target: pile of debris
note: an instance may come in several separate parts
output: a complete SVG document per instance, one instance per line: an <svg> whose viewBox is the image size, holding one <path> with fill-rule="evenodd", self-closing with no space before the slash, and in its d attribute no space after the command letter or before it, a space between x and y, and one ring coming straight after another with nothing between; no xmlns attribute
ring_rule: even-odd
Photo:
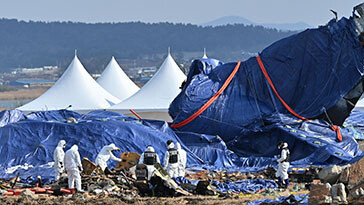
<svg viewBox="0 0 364 205"><path fill-rule="evenodd" d="M254 175L250 174L251 173L245 174L240 172L234 173L229 173L225 171L217 172L212 172L205 170L203 171L198 172L191 174L187 174L186 177L187 179L194 180L200 180L204 181L209 180L219 181L221 182L234 181L246 179L250 179L254 177Z"/></svg>
<svg viewBox="0 0 364 205"><path fill-rule="evenodd" d="M67 176L62 176L58 182L50 184L44 187L40 178L37 183L32 185L20 183L18 178L14 178L9 181L0 180L0 186L1 194L6 196L19 197L23 196L29 199L39 200L43 197L77 197L83 200L91 200L92 197L101 198L113 198L127 203L136 199L141 200L145 197L173 197L177 196L190 197L193 195L204 195L219 199L223 198L228 199L240 199L244 201L262 199L273 199L277 197L288 197L292 194L296 196L308 193L307 187L311 189L310 198L310 203L319 203L335 201L340 202L353 201L364 202L364 181L361 180L364 173L364 159L350 166L344 167L335 166L322 169L319 173L317 168L308 168L292 169L290 174L292 185L287 189L281 190L274 187L265 185L256 189L243 187L257 185L256 181L261 181L266 184L273 180L265 180L274 178L275 169L271 167L256 173L244 173L240 172L232 173L225 171L209 171L189 172L182 181L171 179L161 165L157 164L150 181L137 180L130 170L135 168L140 155L132 153L123 153L121 157L122 161L117 165L115 169L104 172L92 162L85 157L82 161L83 168L82 179L82 189L86 191L86 194L78 194L76 190L68 188ZM322 183L318 179L320 177ZM310 187L306 186L310 183Z"/></svg>
<svg viewBox="0 0 364 205"><path fill-rule="evenodd" d="M355 163L351 165L343 166L337 166L335 165L330 167L324 168L319 172L320 182L311 184L310 187L309 204L336 203L353 203L364 204L364 158Z"/></svg>

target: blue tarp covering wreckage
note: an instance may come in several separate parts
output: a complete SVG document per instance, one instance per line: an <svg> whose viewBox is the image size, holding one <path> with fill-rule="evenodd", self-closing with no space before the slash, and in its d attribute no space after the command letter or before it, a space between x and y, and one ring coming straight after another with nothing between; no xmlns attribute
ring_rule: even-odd
<svg viewBox="0 0 364 205"><path fill-rule="evenodd" d="M279 95L296 113L311 120L305 122L289 112L273 91L259 65L255 56L242 63L230 83L220 96L205 110L193 120L183 126L179 126L208 102L223 85L238 63L219 64L209 60L197 60L192 63L186 83L181 92L170 105L169 112L173 119L172 125L183 142L185 138L191 138L188 133L185 137L183 132L208 135L218 135L224 142L227 148L240 157L272 157L277 154L277 141L288 141L291 154L292 165L318 165L341 164L353 162L363 156L352 134L352 130L347 128L340 128L343 139L341 143L337 141L337 133L331 129L331 123L341 125L350 113L363 91L364 49L360 44L352 18L348 19L344 18L338 21L332 20L327 25L314 29L307 30L276 42L262 51L259 55L270 78Z"/></svg>
<svg viewBox="0 0 364 205"><path fill-rule="evenodd" d="M292 166L300 166L342 164L352 163L364 156L355 140L351 128L341 128L342 141L338 143L336 133L330 127L329 121L340 125L352 109L350 102L355 104L359 97L351 93L354 88L360 89L362 79L364 50L360 45L351 19L344 18L337 22L331 21L328 25L315 29L310 29L277 42L265 49L260 56L279 94L298 114L314 120L306 121L300 120L287 111L271 90L255 58L242 62L238 71L224 92L201 114L187 125L172 130L166 122L154 120L141 120L106 111L94 111L84 115L65 110L53 111L45 111L26 114L18 110L3 111L0 115L0 178L8 178L20 173L21 180L32 182L39 174L48 183L54 176L52 168L53 152L59 140L64 139L67 143L66 151L74 144L79 145L80 155L94 161L98 153L104 145L115 143L123 152L128 151L142 153L147 145L153 145L162 160L166 149L165 142L169 139L180 142L188 154L187 167L211 169L249 171L258 170L274 164L272 157L278 153L276 145L278 141L287 141L291 152ZM171 105L169 111L176 124L183 121L199 109L219 89L236 65L236 63L225 63L212 59L201 59L193 62L185 86ZM75 118L79 123L66 123L69 117ZM115 166L115 162L110 162L111 167ZM329 117L323 115L325 109Z"/></svg>
<svg viewBox="0 0 364 205"><path fill-rule="evenodd" d="M172 140L176 142L180 140L168 126L167 122L148 120L140 120L124 116L120 114L104 111L94 111L85 115L81 115L75 112L62 110L56 111L37 112L26 115L22 112L17 110L2 111L0 134L0 178L7 178L13 176L18 172L23 180L27 178L30 182L36 179L38 175L42 176L44 180L51 179L54 175L52 167L53 157L53 152L59 141L63 139L67 141L67 150L74 144L78 144L81 157L86 157L94 161L98 153L104 145L114 143L120 148L122 152L128 151L133 152L142 153L148 145L153 145L156 151L160 157L164 156L166 150L165 141ZM189 164L197 165L201 164L201 160L191 152L181 143L183 148L187 150ZM69 117L75 118L79 123L68 123L66 122ZM110 165L114 166L117 164L110 161ZM115 152L116 156L121 153Z"/></svg>
<svg viewBox="0 0 364 205"><path fill-rule="evenodd" d="M364 140L364 120L363 122L364 116L364 110L363 110L356 109L352 111L350 115L346 120L344 124L344 126L352 131L352 135L353 135L355 139Z"/></svg>

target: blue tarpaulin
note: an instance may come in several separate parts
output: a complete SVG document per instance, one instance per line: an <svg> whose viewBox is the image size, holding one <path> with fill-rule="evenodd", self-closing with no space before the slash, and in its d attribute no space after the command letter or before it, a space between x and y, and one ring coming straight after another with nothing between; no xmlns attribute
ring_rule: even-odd
<svg viewBox="0 0 364 205"><path fill-rule="evenodd" d="M38 112L25 115L17 110L1 112L4 115L13 116L17 119L8 119L1 121L6 125L0 128L0 178L7 178L15 176L17 172L20 172L20 176L23 180L29 177L29 181L35 180L38 175L43 177L44 181L49 181L54 175L52 167L53 157L53 152L59 141L63 139L67 142L67 146L65 150L69 149L73 144L78 144L80 155L94 161L98 153L103 146L113 143L122 150L113 152L117 156L125 151L142 153L148 145L152 145L162 160L166 149L166 140L172 140L175 142L181 142L182 146L187 152L189 166L201 165L201 160L188 149L168 126L167 122L148 120L140 120L115 113L104 111L94 111L88 114L84 115L69 111L64 110L56 111ZM74 117L79 123L65 123L69 117ZM116 162L110 160L108 165L115 166ZM3 116L0 119L4 119L7 117Z"/></svg>
<svg viewBox="0 0 364 205"><path fill-rule="evenodd" d="M364 110L354 109L346 120L344 124L345 127L352 131L352 135L353 135L355 139L364 140L364 120L363 122L364 116Z"/></svg>
<svg viewBox="0 0 364 205"><path fill-rule="evenodd" d="M319 166L326 166L335 164L342 165L355 162L363 156L363 152L359 149L359 145L352 136L352 130L348 128L341 129L341 133L343 137L343 141L339 143L336 139L336 133L331 130L325 121L319 120L305 122L297 121L285 115L280 117L285 123L277 123L262 128L259 132L252 130L247 130L241 136L237 136L226 143L219 136L215 136L185 132L175 132L185 145L200 158L207 163L201 166L207 169L220 170L228 169L234 170L255 171L271 166L276 166L274 158L269 156L279 155L276 145L276 141L286 141L292 151L291 158L291 165L295 167L307 167L312 165Z"/></svg>
<svg viewBox="0 0 364 205"><path fill-rule="evenodd" d="M235 155L228 154L226 150L210 151L223 153L223 156L219 155L218 161L227 156L252 157L272 157L278 153L276 145L280 141L287 141L291 152L292 165L323 165L353 163L363 156L352 134L352 130L345 128L339 128L343 137L343 142L338 142L336 132L332 130L329 121L341 121L343 117L329 116L330 120L324 121L322 115L333 107L362 80L362 75L364 71L364 48L360 45L352 19L343 18L339 21L332 20L327 25L314 29L308 29L302 32L276 42L262 51L259 55L278 93L295 112L304 117L317 120L305 122L294 116L286 109L271 89L255 57L242 62L239 69L226 89L205 111L189 123L181 127L175 129L182 141L188 144L191 138L189 133L218 136L223 140L226 145ZM173 119L173 124L177 124L191 116L205 104L221 87L238 63L215 64L216 60L208 59L195 61L192 65L185 85L181 92L170 105L169 112ZM193 145L189 145L196 154L203 158L209 155L200 151ZM218 163L222 166L226 163L230 165L232 160L224 160Z"/></svg>

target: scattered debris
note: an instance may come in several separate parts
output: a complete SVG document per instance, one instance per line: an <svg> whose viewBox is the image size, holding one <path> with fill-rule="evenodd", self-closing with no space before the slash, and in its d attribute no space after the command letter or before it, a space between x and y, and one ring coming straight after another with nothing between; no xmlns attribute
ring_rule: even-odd
<svg viewBox="0 0 364 205"><path fill-rule="evenodd" d="M122 161L118 163L115 169L116 170L127 170L127 171L131 168L137 165L139 161L140 155L138 153L134 152L125 152L121 154L120 157L122 160Z"/></svg>
<svg viewBox="0 0 364 205"><path fill-rule="evenodd" d="M346 168L339 166L335 165L333 166L327 167L322 169L318 174L318 175L322 182L326 183L335 184L338 180L342 171Z"/></svg>
<svg viewBox="0 0 364 205"><path fill-rule="evenodd" d="M201 195L217 195L218 193L216 189L216 187L215 187L208 181L199 181L197 185L194 193Z"/></svg>
<svg viewBox="0 0 364 205"><path fill-rule="evenodd" d="M347 195L345 189L345 185L342 183L338 183L340 184L334 184L331 188L331 193L332 201L334 202L343 203L347 203Z"/></svg>
<svg viewBox="0 0 364 205"><path fill-rule="evenodd" d="M33 200L38 198L38 196L33 192L28 189L24 189L26 190L21 191L21 195L24 196L28 197Z"/></svg>
<svg viewBox="0 0 364 205"><path fill-rule="evenodd" d="M348 178L348 182L347 184L349 185L349 189L354 186L357 185L363 181L364 171L364 158L362 158L362 159L355 163L351 165L348 169L349 174Z"/></svg>
<svg viewBox="0 0 364 205"><path fill-rule="evenodd" d="M331 203L331 199L330 194L331 185L328 183L324 184L320 183L321 184L312 183L310 187L310 192L308 202L310 204L318 204Z"/></svg>
<svg viewBox="0 0 364 205"><path fill-rule="evenodd" d="M96 166L96 164L88 159L89 158L84 157L81 162L83 169L83 173L87 175L90 175L94 172L98 174L102 174L104 173L101 169L100 167Z"/></svg>

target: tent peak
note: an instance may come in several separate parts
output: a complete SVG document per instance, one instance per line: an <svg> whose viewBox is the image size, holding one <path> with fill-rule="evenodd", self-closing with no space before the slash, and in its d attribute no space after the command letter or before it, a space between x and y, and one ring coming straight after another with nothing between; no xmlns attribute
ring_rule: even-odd
<svg viewBox="0 0 364 205"><path fill-rule="evenodd" d="M206 54L206 48L204 48L203 51L203 55L202 59L207 59L208 58Z"/></svg>

